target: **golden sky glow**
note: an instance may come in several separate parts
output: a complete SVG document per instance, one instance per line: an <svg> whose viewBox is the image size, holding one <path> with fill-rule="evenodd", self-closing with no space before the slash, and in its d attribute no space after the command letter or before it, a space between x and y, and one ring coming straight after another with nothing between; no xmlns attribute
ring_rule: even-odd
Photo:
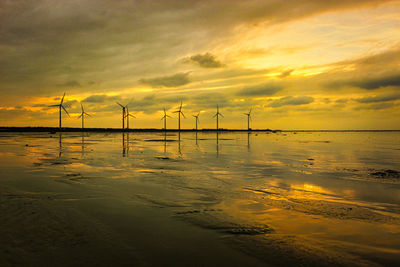
<svg viewBox="0 0 400 267"><path fill-rule="evenodd" d="M87 118L86 127L120 127L120 110L115 101L129 105L130 111L138 118L131 121L131 126L141 128L151 127L162 128L161 116L164 106L170 114L183 102L183 110L187 118L182 121L183 128L194 128L194 118L190 115L200 113L200 128L210 128L216 126L213 117L217 103L224 117L221 122L222 128L246 128L246 117L242 114L253 108L252 128L291 129L400 129L400 1L258 1L23 1L0 1L0 126L57 126L57 110L46 106L58 103L60 97L66 91L66 105L72 116L64 119L63 126L79 127L80 101L94 118ZM174 128L178 122L175 115L168 124Z"/></svg>

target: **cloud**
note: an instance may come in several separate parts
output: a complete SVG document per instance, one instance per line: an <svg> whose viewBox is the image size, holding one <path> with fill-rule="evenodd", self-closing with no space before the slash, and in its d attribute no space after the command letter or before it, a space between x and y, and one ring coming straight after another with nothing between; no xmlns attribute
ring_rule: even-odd
<svg viewBox="0 0 400 267"><path fill-rule="evenodd" d="M82 102L95 103L104 103L108 101L114 101L119 99L121 97L116 96L98 95L91 95L83 100Z"/></svg>
<svg viewBox="0 0 400 267"><path fill-rule="evenodd" d="M328 88L336 89L344 86L348 86L357 87L366 90L374 90L385 87L392 86L400 86L400 74L390 74L385 76L379 77L365 77L361 79L357 78L357 79L348 78L350 79L337 80L332 82L328 82L327 85Z"/></svg>
<svg viewBox="0 0 400 267"><path fill-rule="evenodd" d="M395 94L379 95L380 96L365 97L357 99L356 100L357 102L362 103L373 103L386 102L398 100L400 99L400 94L398 93L393 93Z"/></svg>
<svg viewBox="0 0 400 267"><path fill-rule="evenodd" d="M369 90L373 90L378 89L382 87L393 86L400 86L400 75L391 75L393 76L389 76L377 78L367 79L350 83L350 85L353 85L363 89Z"/></svg>
<svg viewBox="0 0 400 267"><path fill-rule="evenodd" d="M178 87L190 83L189 75L189 71L185 73L178 73L170 76L166 76L147 79L140 79L139 82L149 85L153 87Z"/></svg>
<svg viewBox="0 0 400 267"><path fill-rule="evenodd" d="M189 51L206 51L219 45L225 40L236 36L238 27L256 27L262 25L266 27L281 23L298 20L328 12L360 8L367 6L374 6L387 2L382 0L321 1L317 0L297 1L247 1L233 0L217 1L213 0L197 1L112 1L99 0L95 5L92 1L70 1L62 0L56 1L38 0L36 1L1 1L0 58L0 89L15 94L45 95L52 92L66 77L79 77L79 83L84 86L95 79L97 85L84 90L95 91L99 89L132 87L140 77L148 77L171 70L171 63L174 59L183 57ZM204 62L203 66L217 66L215 62L205 60L204 55L200 54L199 63ZM184 71L176 68L173 72ZM79 87L70 89L77 92Z"/></svg>
<svg viewBox="0 0 400 267"><path fill-rule="evenodd" d="M281 73L279 76L280 78L284 78L290 76L291 74L294 70L292 68L291 70L287 70L282 72Z"/></svg>
<svg viewBox="0 0 400 267"><path fill-rule="evenodd" d="M199 65L204 68L220 68L224 66L221 62L216 59L212 54L208 53L202 55L200 54L198 54L190 57L190 60L197 63Z"/></svg>
<svg viewBox="0 0 400 267"><path fill-rule="evenodd" d="M393 103L373 103L369 105L367 105L359 106L353 109L358 110L379 110L391 108L395 106Z"/></svg>
<svg viewBox="0 0 400 267"><path fill-rule="evenodd" d="M314 101L314 98L309 96L286 96L288 97L283 97L279 99L275 100L268 104L269 107L279 107L287 105L303 105L311 103Z"/></svg>
<svg viewBox="0 0 400 267"><path fill-rule="evenodd" d="M64 107L67 108L72 108L77 106L75 105L79 102L76 100L73 100L69 101L65 101L63 104Z"/></svg>
<svg viewBox="0 0 400 267"><path fill-rule="evenodd" d="M80 87L81 85L80 83L75 80L72 80L68 81L64 83L59 85L59 86L64 87L64 86L69 87Z"/></svg>
<svg viewBox="0 0 400 267"><path fill-rule="evenodd" d="M236 95L241 96L271 96L278 92L282 90L283 88L282 86L274 83L262 83L264 84L260 84L252 86L245 87L240 90L236 93Z"/></svg>

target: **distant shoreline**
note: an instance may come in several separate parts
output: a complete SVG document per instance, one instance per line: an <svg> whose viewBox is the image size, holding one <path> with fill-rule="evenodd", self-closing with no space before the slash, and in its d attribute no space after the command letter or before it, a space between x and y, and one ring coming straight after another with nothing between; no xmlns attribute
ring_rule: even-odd
<svg viewBox="0 0 400 267"><path fill-rule="evenodd" d="M260 129L253 129L249 130L245 129L228 129L222 128L217 131L220 132L267 132L271 133L284 132L399 132L400 130L282 130ZM70 127L64 127L60 130L58 127L0 127L0 132L47 132L51 133L62 132L82 132L82 128ZM165 132L164 129L148 128L128 129L130 130L125 129L123 130L119 128L85 128L83 132ZM180 132L216 132L216 129L181 129ZM179 129L167 129L166 132L179 132Z"/></svg>

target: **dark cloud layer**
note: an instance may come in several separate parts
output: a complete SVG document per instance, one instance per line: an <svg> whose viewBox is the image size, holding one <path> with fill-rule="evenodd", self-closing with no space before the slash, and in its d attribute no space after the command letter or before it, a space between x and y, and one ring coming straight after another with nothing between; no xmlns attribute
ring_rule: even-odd
<svg viewBox="0 0 400 267"><path fill-rule="evenodd" d="M380 78L365 79L361 81L357 81L349 84L352 85L359 87L363 89L370 90L378 89L382 87L393 86L400 86L400 75L391 75L393 76L379 77Z"/></svg>
<svg viewBox="0 0 400 267"><path fill-rule="evenodd" d="M141 79L139 80L141 83L149 85L153 87L176 87L184 85L190 83L189 75L188 71L187 73L178 73L170 76L156 77L157 78Z"/></svg>
<svg viewBox="0 0 400 267"><path fill-rule="evenodd" d="M91 81L96 81L96 86L86 86L86 90L95 91L99 89L132 87L140 77L159 76L170 71L172 61L187 55L188 51L203 51L209 47L220 45L223 39L231 35L238 26L263 23L267 26L316 15L326 12L356 8L367 5L378 4L385 2L377 0L325 1L314 0L298 1L218 0L194 1L164 1L160 0L146 1L121 1L99 0L95 4L91 1L69 1L65 0L53 1L40 0L36 1L12 1L0 0L0 90L12 90L12 94L48 94L61 84L79 80L79 85L89 85ZM200 55L193 57L202 67L216 67L222 64L210 55ZM179 82L148 81L159 86L178 86L188 82L184 78ZM74 86L73 91L78 92L80 86Z"/></svg>
<svg viewBox="0 0 400 267"><path fill-rule="evenodd" d="M314 101L314 98L309 96L286 96L288 97L283 97L279 99L275 100L268 104L269 107L281 107L287 105L303 105L311 103Z"/></svg>
<svg viewBox="0 0 400 267"><path fill-rule="evenodd" d="M198 54L190 57L190 60L196 63L202 67L207 68L219 68L224 66L221 62L216 59L212 54L208 53L204 54Z"/></svg>
<svg viewBox="0 0 400 267"><path fill-rule="evenodd" d="M117 96L98 95L97 95L93 95L84 99L82 102L95 103L104 103L108 101L115 101L119 100L119 97Z"/></svg>
<svg viewBox="0 0 400 267"><path fill-rule="evenodd" d="M365 97L358 99L356 99L357 102L362 103L373 103L386 102L398 100L400 99L400 93L393 93L395 94L390 94L374 96L370 97Z"/></svg>
<svg viewBox="0 0 400 267"><path fill-rule="evenodd" d="M239 96L271 96L282 90L283 88L282 86L275 83L266 83L262 84L245 87L240 90L236 93Z"/></svg>
<svg viewBox="0 0 400 267"><path fill-rule="evenodd" d="M400 86L400 74L389 74L384 76L378 77L363 77L362 79L358 78L351 78L333 81L327 83L327 87L331 89L335 89L347 86L356 87L366 90L374 90L390 86Z"/></svg>

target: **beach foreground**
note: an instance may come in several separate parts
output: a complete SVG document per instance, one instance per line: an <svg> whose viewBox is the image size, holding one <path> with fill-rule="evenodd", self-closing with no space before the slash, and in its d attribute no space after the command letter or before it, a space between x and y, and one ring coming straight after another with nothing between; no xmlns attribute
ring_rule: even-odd
<svg viewBox="0 0 400 267"><path fill-rule="evenodd" d="M355 265L359 266L400 265L400 132L378 132L220 133L168 133L166 137L161 133L0 133L0 266L158 266L162 265L193 266Z"/></svg>

